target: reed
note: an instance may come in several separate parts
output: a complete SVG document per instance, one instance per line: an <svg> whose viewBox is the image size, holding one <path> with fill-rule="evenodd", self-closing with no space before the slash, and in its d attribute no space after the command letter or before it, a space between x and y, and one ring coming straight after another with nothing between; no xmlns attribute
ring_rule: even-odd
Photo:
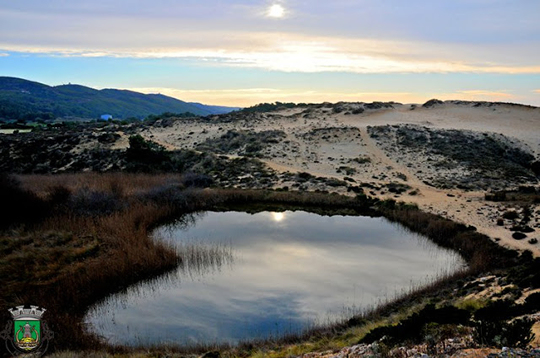
<svg viewBox="0 0 540 358"><path fill-rule="evenodd" d="M8 198L14 203L22 199L32 200L38 213L33 218L19 211L10 226L0 231L0 286L0 319L6 319L7 308L24 303L38 303L47 308L51 328L57 333L51 349L106 350L112 353L133 353L133 348L109 346L85 330L82 321L88 307L112 293L120 291L133 284L179 268L187 270L205 270L234 261L234 253L229 247L199 246L182 246L178 249L162 240L154 240L150 234L151 230L184 214L207 210L225 210L229 208L248 208L253 211L270 210L303 210L324 213L359 214L386 217L428 237L441 245L458 251L469 263L471 270L457 273L439 280L346 321L314 329L304 333L278 337L266 341L245 343L234 347L167 347L160 351L197 352L213 349L228 349L233 354L245 355L259 348L317 339L327 340L355 325L386 316L400 308L444 292L459 280L492 267L495 262L503 267L512 263L516 255L502 249L472 229L395 202L380 202L362 195L353 197L312 192L273 191L226 189L200 189L186 186L181 175L109 174L88 173L51 176L17 176L20 185L13 181L0 181L1 186L11 185L5 192L16 193ZM153 347L155 353L161 349Z"/></svg>

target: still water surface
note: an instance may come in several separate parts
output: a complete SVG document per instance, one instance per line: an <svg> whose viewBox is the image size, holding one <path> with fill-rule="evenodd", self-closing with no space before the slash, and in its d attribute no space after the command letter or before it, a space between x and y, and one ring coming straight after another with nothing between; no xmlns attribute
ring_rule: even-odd
<svg viewBox="0 0 540 358"><path fill-rule="evenodd" d="M184 257L184 264L174 273L131 287L126 292L113 295L89 311L86 320L93 330L113 343L134 344L169 343L191 344L202 343L236 343L243 340L273 337L301 331L314 325L337 321L405 292L411 287L426 283L442 274L454 271L464 265L463 260L453 252L439 248L429 241L381 218L346 216L325 216L299 211L285 213L264 212L253 214L238 212L211 212L183 218L177 224L159 228L155 233L156 237L173 242Z"/></svg>

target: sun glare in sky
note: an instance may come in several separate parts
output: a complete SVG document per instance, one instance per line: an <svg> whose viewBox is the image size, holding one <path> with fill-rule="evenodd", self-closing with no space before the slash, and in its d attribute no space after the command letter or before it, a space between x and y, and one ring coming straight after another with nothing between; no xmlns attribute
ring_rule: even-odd
<svg viewBox="0 0 540 358"><path fill-rule="evenodd" d="M276 18L280 18L284 17L285 13L285 10L283 6L279 4L274 4L268 8L268 16L271 17Z"/></svg>
<svg viewBox="0 0 540 358"><path fill-rule="evenodd" d="M274 221L279 222L283 220L284 218L284 213L277 212L273 212L275 213L272 213L273 219Z"/></svg>
<svg viewBox="0 0 540 358"><path fill-rule="evenodd" d="M163 94L192 102L240 107L275 101L305 103L352 101L395 101L407 103L423 103L431 98L515 102L540 106L540 24L537 19L540 9L540 0L463 0L449 1L415 0L406 3L402 0L369 1L351 0L316 1L282 0L178 0L70 1L68 7L65 0L26 0L22 1L2 1L0 8L0 75L18 77L51 85L71 82L95 88L118 88Z"/></svg>

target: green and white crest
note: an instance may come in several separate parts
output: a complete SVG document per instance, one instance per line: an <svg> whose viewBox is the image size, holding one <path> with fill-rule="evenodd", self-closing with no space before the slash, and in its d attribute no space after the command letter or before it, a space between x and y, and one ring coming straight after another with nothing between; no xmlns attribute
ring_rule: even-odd
<svg viewBox="0 0 540 358"><path fill-rule="evenodd" d="M9 310L13 317L14 331L14 343L16 347L25 351L31 351L39 347L41 340L41 317L45 311L45 309L40 309L36 306L30 306L30 309L27 309L22 306L18 306L17 308Z"/></svg>
<svg viewBox="0 0 540 358"><path fill-rule="evenodd" d="M54 335L47 329L47 325L41 320L42 316L46 310L37 306L30 306L30 308L25 308L25 306L18 306L9 310L12 316L13 320L0 335L3 338L7 341L6 347L13 356L29 353L39 356L45 353L49 341Z"/></svg>

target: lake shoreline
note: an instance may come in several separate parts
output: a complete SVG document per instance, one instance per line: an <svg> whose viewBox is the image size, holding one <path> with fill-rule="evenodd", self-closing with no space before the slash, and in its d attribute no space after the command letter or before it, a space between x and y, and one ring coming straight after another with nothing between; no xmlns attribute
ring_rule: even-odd
<svg viewBox="0 0 540 358"><path fill-rule="evenodd" d="M108 296L104 302L92 307L84 320L93 326L91 331L107 338L111 344L141 345L161 345L171 342L181 345L217 343L235 344L239 342L301 333L319 325L330 325L349 318L397 295L463 269L466 265L463 259L452 250L442 248L428 239L382 217L376 217L308 212L295 208L279 211L245 207L244 210L209 211L183 215L172 223L157 228L152 234L155 239L173 245L182 260L177 272L157 277L150 282L132 286L126 292Z"/></svg>
<svg viewBox="0 0 540 358"><path fill-rule="evenodd" d="M529 265L533 257L519 257L516 252L501 247L484 235L477 233L473 228L418 210L415 206L390 200L382 201L362 195L348 196L309 192L241 190L235 189L205 189L187 188L170 182L170 178L159 183L151 182L160 178L131 176L131 181L136 183L140 190L133 190L128 186L130 175L124 175L121 182L113 175L104 175L99 178L105 188L96 191L108 194L101 197L92 197L94 201L76 201L77 208L87 215L94 215L92 222L81 221L73 212L66 214L69 205L73 205L73 199L95 190L88 186L90 177L84 175L73 175L72 182L87 182L77 188L70 188L64 176L53 193L34 193L36 199L48 205L47 209L52 209L41 223L28 224L34 231L56 229L60 232L72 231L72 237L66 240L80 239L90 226L95 234L83 244L88 246L85 256L75 260L85 264L72 266L69 272L51 273L50 283L33 287L38 292L24 293L21 286L4 286L11 290L11 298L8 294L3 305L8 307L16 303L15 298L33 302L38 298L50 311L52 327L62 334L55 341L55 349L101 349L111 352L126 353L138 351L128 347L110 346L102 343L97 337L87 334L80 325L74 325L74 330L65 331L60 322L66 319L79 323L88 307L99 299L128 285L174 269L178 260L170 249L149 239L148 233L152 229L184 213L231 205L244 205L257 202L282 207L293 205L309 208L323 208L353 210L359 213L373 213L385 216L423 234L441 245L458 251L470 264L469 270L414 291L403 297L379 307L369 314L351 319L343 324L314 330L301 337L286 337L279 340L241 344L237 347L152 347L155 352L165 351L201 353L215 348L226 349L244 355L256 348L262 350L289 343L306 341L318 337L336 337L337 333L355 327L372 317L384 317L401 307L412 306L412 302L446 294L448 287L473 279L491 270L504 272L506 267L518 265ZM105 216L90 210L103 200L121 205L116 210ZM114 252L118 261L111 266L109 255ZM68 302L77 302L78 305L65 312ZM97 267L107 267L111 272L98 270ZM110 289L112 281L117 283L114 290ZM121 225L121 232L113 228ZM120 203L130 203L127 207ZM88 264L96 269L90 270Z"/></svg>

